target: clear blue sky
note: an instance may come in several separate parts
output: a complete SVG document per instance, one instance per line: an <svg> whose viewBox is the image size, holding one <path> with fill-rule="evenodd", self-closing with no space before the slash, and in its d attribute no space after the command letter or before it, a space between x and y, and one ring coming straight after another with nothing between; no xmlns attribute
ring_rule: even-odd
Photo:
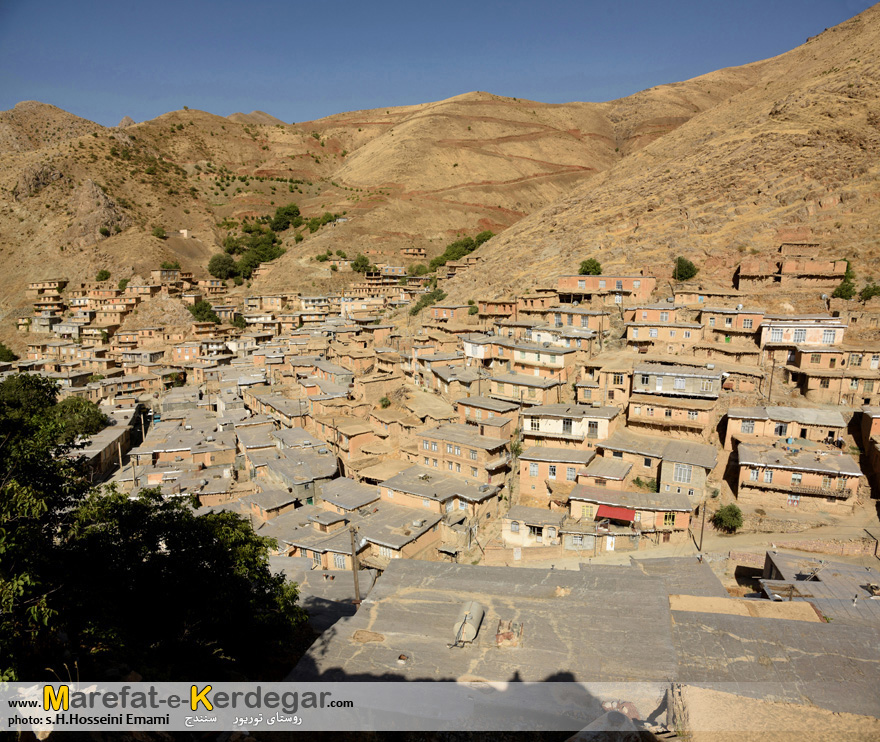
<svg viewBox="0 0 880 742"><path fill-rule="evenodd" d="M185 105L222 115L261 109L288 122L308 120L344 111L435 101L473 90L548 102L599 101L626 96L642 89L777 55L872 5L865 0L631 0L596 2L592 0L481 0L338 2L158 0L143 2L0 0L0 111L29 98L46 102L106 125L114 125L126 114L140 122Z"/></svg>

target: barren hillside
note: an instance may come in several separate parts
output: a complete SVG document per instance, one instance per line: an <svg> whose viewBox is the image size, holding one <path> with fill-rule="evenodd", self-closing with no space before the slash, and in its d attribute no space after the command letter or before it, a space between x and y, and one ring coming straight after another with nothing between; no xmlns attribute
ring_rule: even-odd
<svg viewBox="0 0 880 742"><path fill-rule="evenodd" d="M829 255L850 258L860 280L878 277L880 202L878 179L880 172L880 7L875 7L839 26L828 30L787 54L730 73L750 71L752 84L693 117L672 132L624 158L562 200L529 216L482 247L483 270L450 282L450 295L458 298L521 291L555 276L574 272L585 257L597 257L608 272L644 268L669 279L674 256L685 255L701 268L700 278L730 286L733 273L744 258L773 251L781 241L817 241Z"/></svg>
<svg viewBox="0 0 880 742"><path fill-rule="evenodd" d="M279 206L295 201L306 217L345 213L347 221L315 231L300 229L303 240L295 244L293 228L282 234L287 251L274 271L254 284L253 289L332 287L343 281L311 258L329 248L403 263L402 247L423 245L431 258L458 236L489 229L502 234L484 245L485 269L452 282L453 297L507 292L575 269L584 256L595 254L610 270L645 266L664 274L674 254L692 256L704 275L728 282L741 256L773 249L780 229L818 238L833 252L854 257L860 271L877 255L878 13L877 7L779 57L648 90L618 101L552 105L476 92L433 103L344 113L316 121L285 124L260 111L225 118L194 110L175 111L141 123L108 129L43 104L27 102L0 114L0 259L6 278L0 286L0 324L5 325L26 306L24 291L27 282L57 274L74 282L92 279L100 268L110 270L113 280L142 274L169 258L204 276L207 261L242 219L269 215ZM164 228L169 239L152 236Z"/></svg>

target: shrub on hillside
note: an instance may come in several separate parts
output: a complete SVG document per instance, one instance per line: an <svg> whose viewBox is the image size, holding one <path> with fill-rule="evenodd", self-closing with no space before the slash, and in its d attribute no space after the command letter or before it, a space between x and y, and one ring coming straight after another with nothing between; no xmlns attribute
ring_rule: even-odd
<svg viewBox="0 0 880 742"><path fill-rule="evenodd" d="M686 281L696 276L698 272L698 268L689 260L681 256L676 258L672 276L673 280L680 281Z"/></svg>
<svg viewBox="0 0 880 742"><path fill-rule="evenodd" d="M580 264L579 275L601 275L602 271L601 265L594 257L589 259L585 260Z"/></svg>
<svg viewBox="0 0 880 742"><path fill-rule="evenodd" d="M730 533L735 533L743 524L742 512L736 504L731 503L719 509L712 517L711 522L718 529Z"/></svg>
<svg viewBox="0 0 880 742"><path fill-rule="evenodd" d="M107 269L102 269L97 273L96 277L96 281L101 282L108 280L111 276L111 274Z"/></svg>

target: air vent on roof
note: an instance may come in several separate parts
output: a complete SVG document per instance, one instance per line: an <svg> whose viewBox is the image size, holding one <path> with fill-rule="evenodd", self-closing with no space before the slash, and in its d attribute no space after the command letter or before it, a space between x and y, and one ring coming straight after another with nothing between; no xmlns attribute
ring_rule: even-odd
<svg viewBox="0 0 880 742"><path fill-rule="evenodd" d="M412 526L416 528L420 528L424 525L425 521L424 519L417 519L412 521Z"/></svg>
<svg viewBox="0 0 880 742"><path fill-rule="evenodd" d="M192 425L188 425L188 424L184 426L185 431L186 430L192 430Z"/></svg>
<svg viewBox="0 0 880 742"><path fill-rule="evenodd" d="M429 481L430 479L430 475L425 473L418 475L418 478L423 481Z"/></svg>
<svg viewBox="0 0 880 742"><path fill-rule="evenodd" d="M712 370L715 368L715 364L706 364L706 368L710 370Z"/></svg>
<svg viewBox="0 0 880 742"><path fill-rule="evenodd" d="M326 448L322 448L318 449L318 451L319 454L325 454L329 453L328 449Z"/></svg>

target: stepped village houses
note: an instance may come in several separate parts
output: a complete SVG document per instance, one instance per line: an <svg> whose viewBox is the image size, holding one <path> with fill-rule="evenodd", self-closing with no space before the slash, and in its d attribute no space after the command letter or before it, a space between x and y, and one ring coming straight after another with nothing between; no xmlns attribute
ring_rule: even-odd
<svg viewBox="0 0 880 742"><path fill-rule="evenodd" d="M845 516L880 478L880 345L869 331L880 317L876 301L855 309L836 300L804 314L763 305L772 286L812 300L841 281L845 261L820 259L812 246L787 244L772 261L744 261L733 278L737 288L661 283L646 272L592 276L564 275L522 294L440 303L422 309L418 324L400 319L428 290L422 277L408 277L404 267L384 264L339 294L305 296L294 292L240 296L219 279L199 280L183 269L154 269L147 280L115 289L104 281L77 285L59 276L30 284L27 294L34 308L17 322L28 344L25 358L0 365L0 372L39 374L57 381L63 393L98 403L112 421L81 450L94 482L112 479L129 492L156 486L168 497L191 497L199 512L229 509L249 519L255 531L276 539L277 555L325 572L356 569L385 570L394 559L469 562L500 554L501 563L525 562L543 553L584 558L610 551L640 551L689 540L697 515L734 501L745 511ZM194 321L186 327L133 323L136 310L157 296L189 306L208 301L221 322ZM440 268L440 282L480 269L478 253Z"/></svg>

